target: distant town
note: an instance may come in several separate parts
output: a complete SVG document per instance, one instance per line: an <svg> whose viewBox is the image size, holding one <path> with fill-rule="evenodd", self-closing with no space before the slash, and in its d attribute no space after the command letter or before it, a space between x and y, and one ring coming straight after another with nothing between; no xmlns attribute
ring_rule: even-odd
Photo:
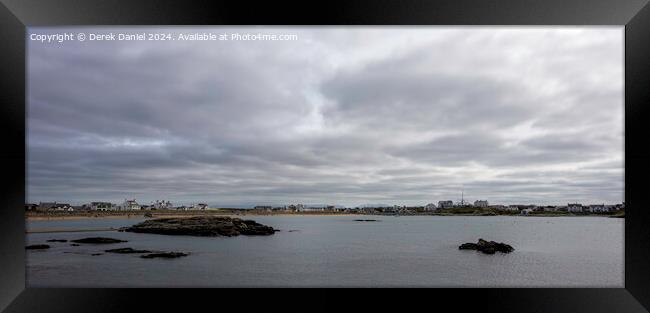
<svg viewBox="0 0 650 313"><path fill-rule="evenodd" d="M179 212L183 211L200 212L212 212L256 214L277 214L319 213L399 215L556 215L589 215L594 214L611 215L624 213L625 203L615 204L592 204L570 203L558 206L554 205L519 204L506 205L498 204L491 204L486 200L477 200L473 202L444 200L420 206L392 205L369 205L354 207L345 207L333 205L315 205L293 204L279 206L265 205L259 205L249 208L212 207L206 203L196 203L189 205L174 205L170 200L157 200L147 204L140 204L134 199L125 199L122 203L116 204L109 202L92 202L81 205L72 205L68 203L54 202L26 203L25 210L36 214L41 213L66 213L70 214L100 212L112 212L133 213L149 211Z"/></svg>

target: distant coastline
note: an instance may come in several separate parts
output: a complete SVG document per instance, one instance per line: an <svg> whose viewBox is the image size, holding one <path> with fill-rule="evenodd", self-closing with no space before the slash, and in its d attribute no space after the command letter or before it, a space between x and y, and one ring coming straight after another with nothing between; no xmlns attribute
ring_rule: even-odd
<svg viewBox="0 0 650 313"><path fill-rule="evenodd" d="M426 212L407 214L383 213L348 213L337 211L319 211L303 212L281 211L244 210L222 209L212 209L208 210L189 210L185 211L169 210L134 211L130 212L120 211L64 212L26 212L25 217L29 221L100 219L154 218L188 217L192 216L203 215L236 216L328 216L365 215L388 216L501 216L552 217L582 217L586 216L609 217L624 217L624 211L613 213L580 213L554 212L534 212L524 215L512 212L496 212L492 211L470 212Z"/></svg>
<svg viewBox="0 0 650 313"><path fill-rule="evenodd" d="M205 215L230 216L269 216L274 215L301 216L305 215L312 216L331 216L354 215L359 215L337 212L246 212L235 212L215 210L207 210L185 211L178 212L174 210L163 210L159 211L153 211L115 212L29 212L25 215L27 220L32 221L57 220L71 220L94 219L117 219L140 218L170 218L187 217Z"/></svg>

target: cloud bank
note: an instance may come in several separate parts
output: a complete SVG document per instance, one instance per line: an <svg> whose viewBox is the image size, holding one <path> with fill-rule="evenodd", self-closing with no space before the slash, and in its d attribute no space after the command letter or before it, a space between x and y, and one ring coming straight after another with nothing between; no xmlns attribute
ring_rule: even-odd
<svg viewBox="0 0 650 313"><path fill-rule="evenodd" d="M360 28L311 27L307 28L30 28L30 33L89 32L191 31L289 33L298 35L298 41L123 41L44 43L28 42L27 201L117 201L132 196L143 202L167 198L180 203L204 201L214 205L243 206L258 204L325 203L353 206L368 203L420 205L441 200L460 200L461 189L468 200L486 199L492 203L617 203L623 201L623 31L622 27L512 28L371 27Z"/></svg>

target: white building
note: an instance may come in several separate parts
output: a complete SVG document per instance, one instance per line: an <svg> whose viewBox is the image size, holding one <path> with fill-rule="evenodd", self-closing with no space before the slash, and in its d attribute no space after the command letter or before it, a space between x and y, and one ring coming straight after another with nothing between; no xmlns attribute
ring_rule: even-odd
<svg viewBox="0 0 650 313"><path fill-rule="evenodd" d="M606 208L607 212L612 212L617 210L617 209L616 205L605 205L605 210Z"/></svg>
<svg viewBox="0 0 650 313"><path fill-rule="evenodd" d="M596 205L590 205L589 207L589 211L593 213L609 212L609 208L607 207L603 204L598 204Z"/></svg>
<svg viewBox="0 0 650 313"><path fill-rule="evenodd" d="M582 204L576 203L569 203L567 206L568 213L569 212L583 212L583 208Z"/></svg>
<svg viewBox="0 0 650 313"><path fill-rule="evenodd" d="M135 199L131 200L125 199L121 206L120 205L120 210L140 210L141 208L139 204L137 203Z"/></svg>
<svg viewBox="0 0 650 313"><path fill-rule="evenodd" d="M519 211L519 209L520 205L509 205L506 209L510 211Z"/></svg>
<svg viewBox="0 0 650 313"><path fill-rule="evenodd" d="M152 203L151 207L154 209L159 210L172 209L173 207L172 203L169 201L161 200L157 200L153 202Z"/></svg>
<svg viewBox="0 0 650 313"><path fill-rule="evenodd" d="M477 207L481 207L483 208L488 207L488 201L486 200L477 200L474 202L474 206Z"/></svg>
<svg viewBox="0 0 650 313"><path fill-rule="evenodd" d="M66 203L48 202L40 202L38 206L40 208L47 211L73 211L74 209L71 205Z"/></svg>
<svg viewBox="0 0 650 313"><path fill-rule="evenodd" d="M198 210L206 210L208 207L208 205L204 203L198 203L193 205L193 209Z"/></svg>
<svg viewBox="0 0 650 313"><path fill-rule="evenodd" d="M75 210L74 209L70 204L64 203L57 203L57 204L49 210L54 211L67 211L71 212Z"/></svg>
<svg viewBox="0 0 650 313"><path fill-rule="evenodd" d="M435 211L437 207L435 204L431 203L428 204L424 206L426 207L424 207L426 211Z"/></svg>
<svg viewBox="0 0 650 313"><path fill-rule="evenodd" d="M439 201L438 203L438 207L442 209L445 208L452 208L453 206L453 201L449 200L444 200L446 201Z"/></svg>
<svg viewBox="0 0 650 313"><path fill-rule="evenodd" d="M107 211L112 210L114 209L114 205L112 203L108 202L91 202L90 205L90 209L94 211Z"/></svg>
<svg viewBox="0 0 650 313"><path fill-rule="evenodd" d="M324 211L325 209L325 207L321 206L303 206L301 210L302 211Z"/></svg>

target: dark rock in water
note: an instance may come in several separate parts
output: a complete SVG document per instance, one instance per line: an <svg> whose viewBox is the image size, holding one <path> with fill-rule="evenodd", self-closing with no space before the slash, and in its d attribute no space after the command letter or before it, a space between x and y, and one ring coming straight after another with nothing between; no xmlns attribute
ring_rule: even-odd
<svg viewBox="0 0 650 313"><path fill-rule="evenodd" d="M70 246L81 246L79 244L73 243L74 244L70 244Z"/></svg>
<svg viewBox="0 0 650 313"><path fill-rule="evenodd" d="M366 222L375 222L379 220L371 219L356 219L353 221Z"/></svg>
<svg viewBox="0 0 650 313"><path fill-rule="evenodd" d="M72 240L72 242L77 243L102 244L108 244L126 242L128 241L116 239L103 237L91 237L89 238L85 238L76 240Z"/></svg>
<svg viewBox="0 0 650 313"><path fill-rule="evenodd" d="M47 240L47 242L66 242L69 240L61 239L49 239L51 240Z"/></svg>
<svg viewBox="0 0 650 313"><path fill-rule="evenodd" d="M465 243L459 246L459 250L476 250L478 249L478 245L473 243Z"/></svg>
<svg viewBox="0 0 650 313"><path fill-rule="evenodd" d="M152 251L146 250L138 250L128 247L130 248L122 248L105 250L105 252L109 253L128 254L150 253L152 253Z"/></svg>
<svg viewBox="0 0 650 313"><path fill-rule="evenodd" d="M50 247L49 245L43 244L37 244L33 245L30 245L26 246L26 249L49 249Z"/></svg>
<svg viewBox="0 0 650 313"><path fill-rule="evenodd" d="M464 243L459 246L459 250L476 250L482 252L486 254L493 254L497 252L508 253L513 252L514 248L508 244L495 242L496 241L487 241L479 238L478 243Z"/></svg>
<svg viewBox="0 0 650 313"><path fill-rule="evenodd" d="M154 253L142 255L141 258L176 258L185 256L189 255L187 253L177 252L162 252L160 253Z"/></svg>
<svg viewBox="0 0 650 313"><path fill-rule="evenodd" d="M95 253L91 254L91 256L96 256L103 255L103 253Z"/></svg>
<svg viewBox="0 0 650 313"><path fill-rule="evenodd" d="M272 235L277 231L269 226L263 225L251 220L244 220L237 218L214 216L196 216L198 217L176 218L164 218L148 220L132 226L120 230L122 231L140 233L149 233L169 235L213 236L226 236L251 235Z"/></svg>
<svg viewBox="0 0 650 313"><path fill-rule="evenodd" d="M290 230L287 232L296 232L300 230L298 230Z"/></svg>

